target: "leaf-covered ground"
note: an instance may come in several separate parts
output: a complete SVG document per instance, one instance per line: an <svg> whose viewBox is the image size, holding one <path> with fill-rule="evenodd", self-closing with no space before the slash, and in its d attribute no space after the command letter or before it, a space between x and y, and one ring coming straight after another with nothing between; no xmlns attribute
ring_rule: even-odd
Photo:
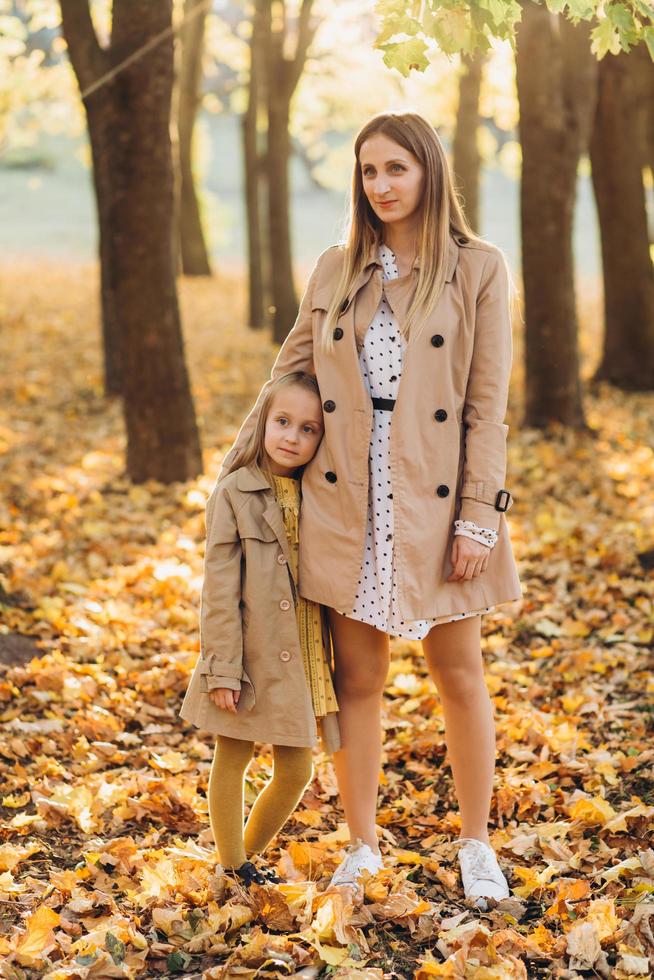
<svg viewBox="0 0 654 980"><path fill-rule="evenodd" d="M513 896L485 914L465 907L452 842L459 828L438 698L425 674L418 644L395 642L385 705L386 744L378 815L387 870L367 882L365 904L355 908L340 894L323 892L345 836L332 765L319 755L314 782L271 853L288 883L244 893L216 865L208 824L206 791L213 741L180 721L177 712L199 649L197 627L205 501L225 447L268 369L274 351L265 337L242 329L242 285L231 279L182 283L187 348L205 447L205 475L192 484L131 486L122 473L124 441L119 404L102 399L95 270L87 268L14 263L0 270L3 370L0 374L0 641L0 680L2 841L0 845L0 976L10 979L161 976L410 978L645 977L654 965L654 781L652 644L654 580L645 553L654 548L654 396L621 394L604 387L587 395L588 435L520 430L521 374L517 341L508 484L516 495L509 519L524 588L524 599L483 618L485 663L497 718L498 760L491 836L513 890ZM597 352L597 308L586 304L582 347L587 375ZM248 778L249 799L270 775L270 751L263 747Z"/></svg>

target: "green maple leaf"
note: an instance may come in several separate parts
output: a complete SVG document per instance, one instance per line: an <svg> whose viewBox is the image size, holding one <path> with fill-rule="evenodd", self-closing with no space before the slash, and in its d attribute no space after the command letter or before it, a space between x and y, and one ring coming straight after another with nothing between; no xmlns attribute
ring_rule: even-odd
<svg viewBox="0 0 654 980"><path fill-rule="evenodd" d="M418 38L412 38L406 41L384 44L379 46L384 53L383 59L387 67L397 69L404 77L408 77L411 70L425 71L429 64L429 60L426 56L427 46L423 40Z"/></svg>

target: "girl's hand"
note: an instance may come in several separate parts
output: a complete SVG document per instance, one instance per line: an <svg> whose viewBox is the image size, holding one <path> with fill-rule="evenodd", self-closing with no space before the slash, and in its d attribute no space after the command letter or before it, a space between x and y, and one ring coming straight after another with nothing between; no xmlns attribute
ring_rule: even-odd
<svg viewBox="0 0 654 980"><path fill-rule="evenodd" d="M464 535L454 535L451 557L453 570L447 581L452 582L456 581L469 580L479 575L487 568L490 552L490 548Z"/></svg>
<svg viewBox="0 0 654 980"><path fill-rule="evenodd" d="M240 697L240 692L227 688L217 688L209 692L210 700L220 709L236 713L237 709L237 705Z"/></svg>

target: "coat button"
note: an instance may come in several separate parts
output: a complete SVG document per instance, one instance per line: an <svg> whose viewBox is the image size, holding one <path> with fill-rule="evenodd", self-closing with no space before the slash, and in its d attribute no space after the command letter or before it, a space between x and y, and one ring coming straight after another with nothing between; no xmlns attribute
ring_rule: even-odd
<svg viewBox="0 0 654 980"><path fill-rule="evenodd" d="M447 411L443 409L438 409L434 414L434 418L439 422L444 422L447 418Z"/></svg>
<svg viewBox="0 0 654 980"><path fill-rule="evenodd" d="M432 346L437 347L441 347L444 343L444 339L442 335L438 334L431 337L431 342Z"/></svg>
<svg viewBox="0 0 654 980"><path fill-rule="evenodd" d="M444 498L449 495L449 488L445 485L439 485L436 490L438 497Z"/></svg>
<svg viewBox="0 0 654 980"><path fill-rule="evenodd" d="M337 482L337 475L333 472L328 470L325 474L325 479L332 484Z"/></svg>
<svg viewBox="0 0 654 980"><path fill-rule="evenodd" d="M328 400L323 403L323 407L326 412L330 413L334 411L336 407L335 402L331 400Z"/></svg>
<svg viewBox="0 0 654 980"><path fill-rule="evenodd" d="M284 565L287 561L286 556L282 553L280 553L277 557L277 561L280 565Z"/></svg>
<svg viewBox="0 0 654 980"><path fill-rule="evenodd" d="M280 601L279 606L281 610L286 611L290 609L291 608L291 604L289 600L285 599L284 599Z"/></svg>
<svg viewBox="0 0 654 980"><path fill-rule="evenodd" d="M333 339L337 341L343 338L344 332L342 328L338 327L333 331Z"/></svg>
<svg viewBox="0 0 654 980"><path fill-rule="evenodd" d="M291 653L287 650L283 650L279 655L280 660L284 662L286 662L290 661L291 657Z"/></svg>

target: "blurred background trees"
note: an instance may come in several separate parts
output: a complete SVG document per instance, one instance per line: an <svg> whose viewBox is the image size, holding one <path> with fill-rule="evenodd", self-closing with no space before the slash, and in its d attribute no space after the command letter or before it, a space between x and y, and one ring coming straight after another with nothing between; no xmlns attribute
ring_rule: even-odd
<svg viewBox="0 0 654 980"><path fill-rule="evenodd" d="M177 275L210 276L213 268L245 269L250 327L269 328L281 343L297 312L296 275L305 276L320 250L340 238L346 208L354 132L373 112L412 107L433 121L448 149L469 221L476 231L505 248L514 266L521 265L524 306L525 424L543 429L552 423L579 429L586 425L580 364L577 311L580 287L602 276L605 329L594 376L626 390L651 390L654 383L654 274L652 264L652 168L654 164L654 30L651 9L643 0L585 5L588 20L579 20L582 8L556 0L503 4L485 0L451 5L414 5L387 0L272 0L167 0L154 6L142 0L0 0L0 177L8 189L2 246L87 254L86 194L76 157L87 155L96 202L106 393L122 398L128 438L128 470L133 479L187 479L201 467L198 433L187 375L176 288ZM32 203L45 185L55 187L66 217L54 228ZM592 185L598 222L587 198Z"/></svg>

